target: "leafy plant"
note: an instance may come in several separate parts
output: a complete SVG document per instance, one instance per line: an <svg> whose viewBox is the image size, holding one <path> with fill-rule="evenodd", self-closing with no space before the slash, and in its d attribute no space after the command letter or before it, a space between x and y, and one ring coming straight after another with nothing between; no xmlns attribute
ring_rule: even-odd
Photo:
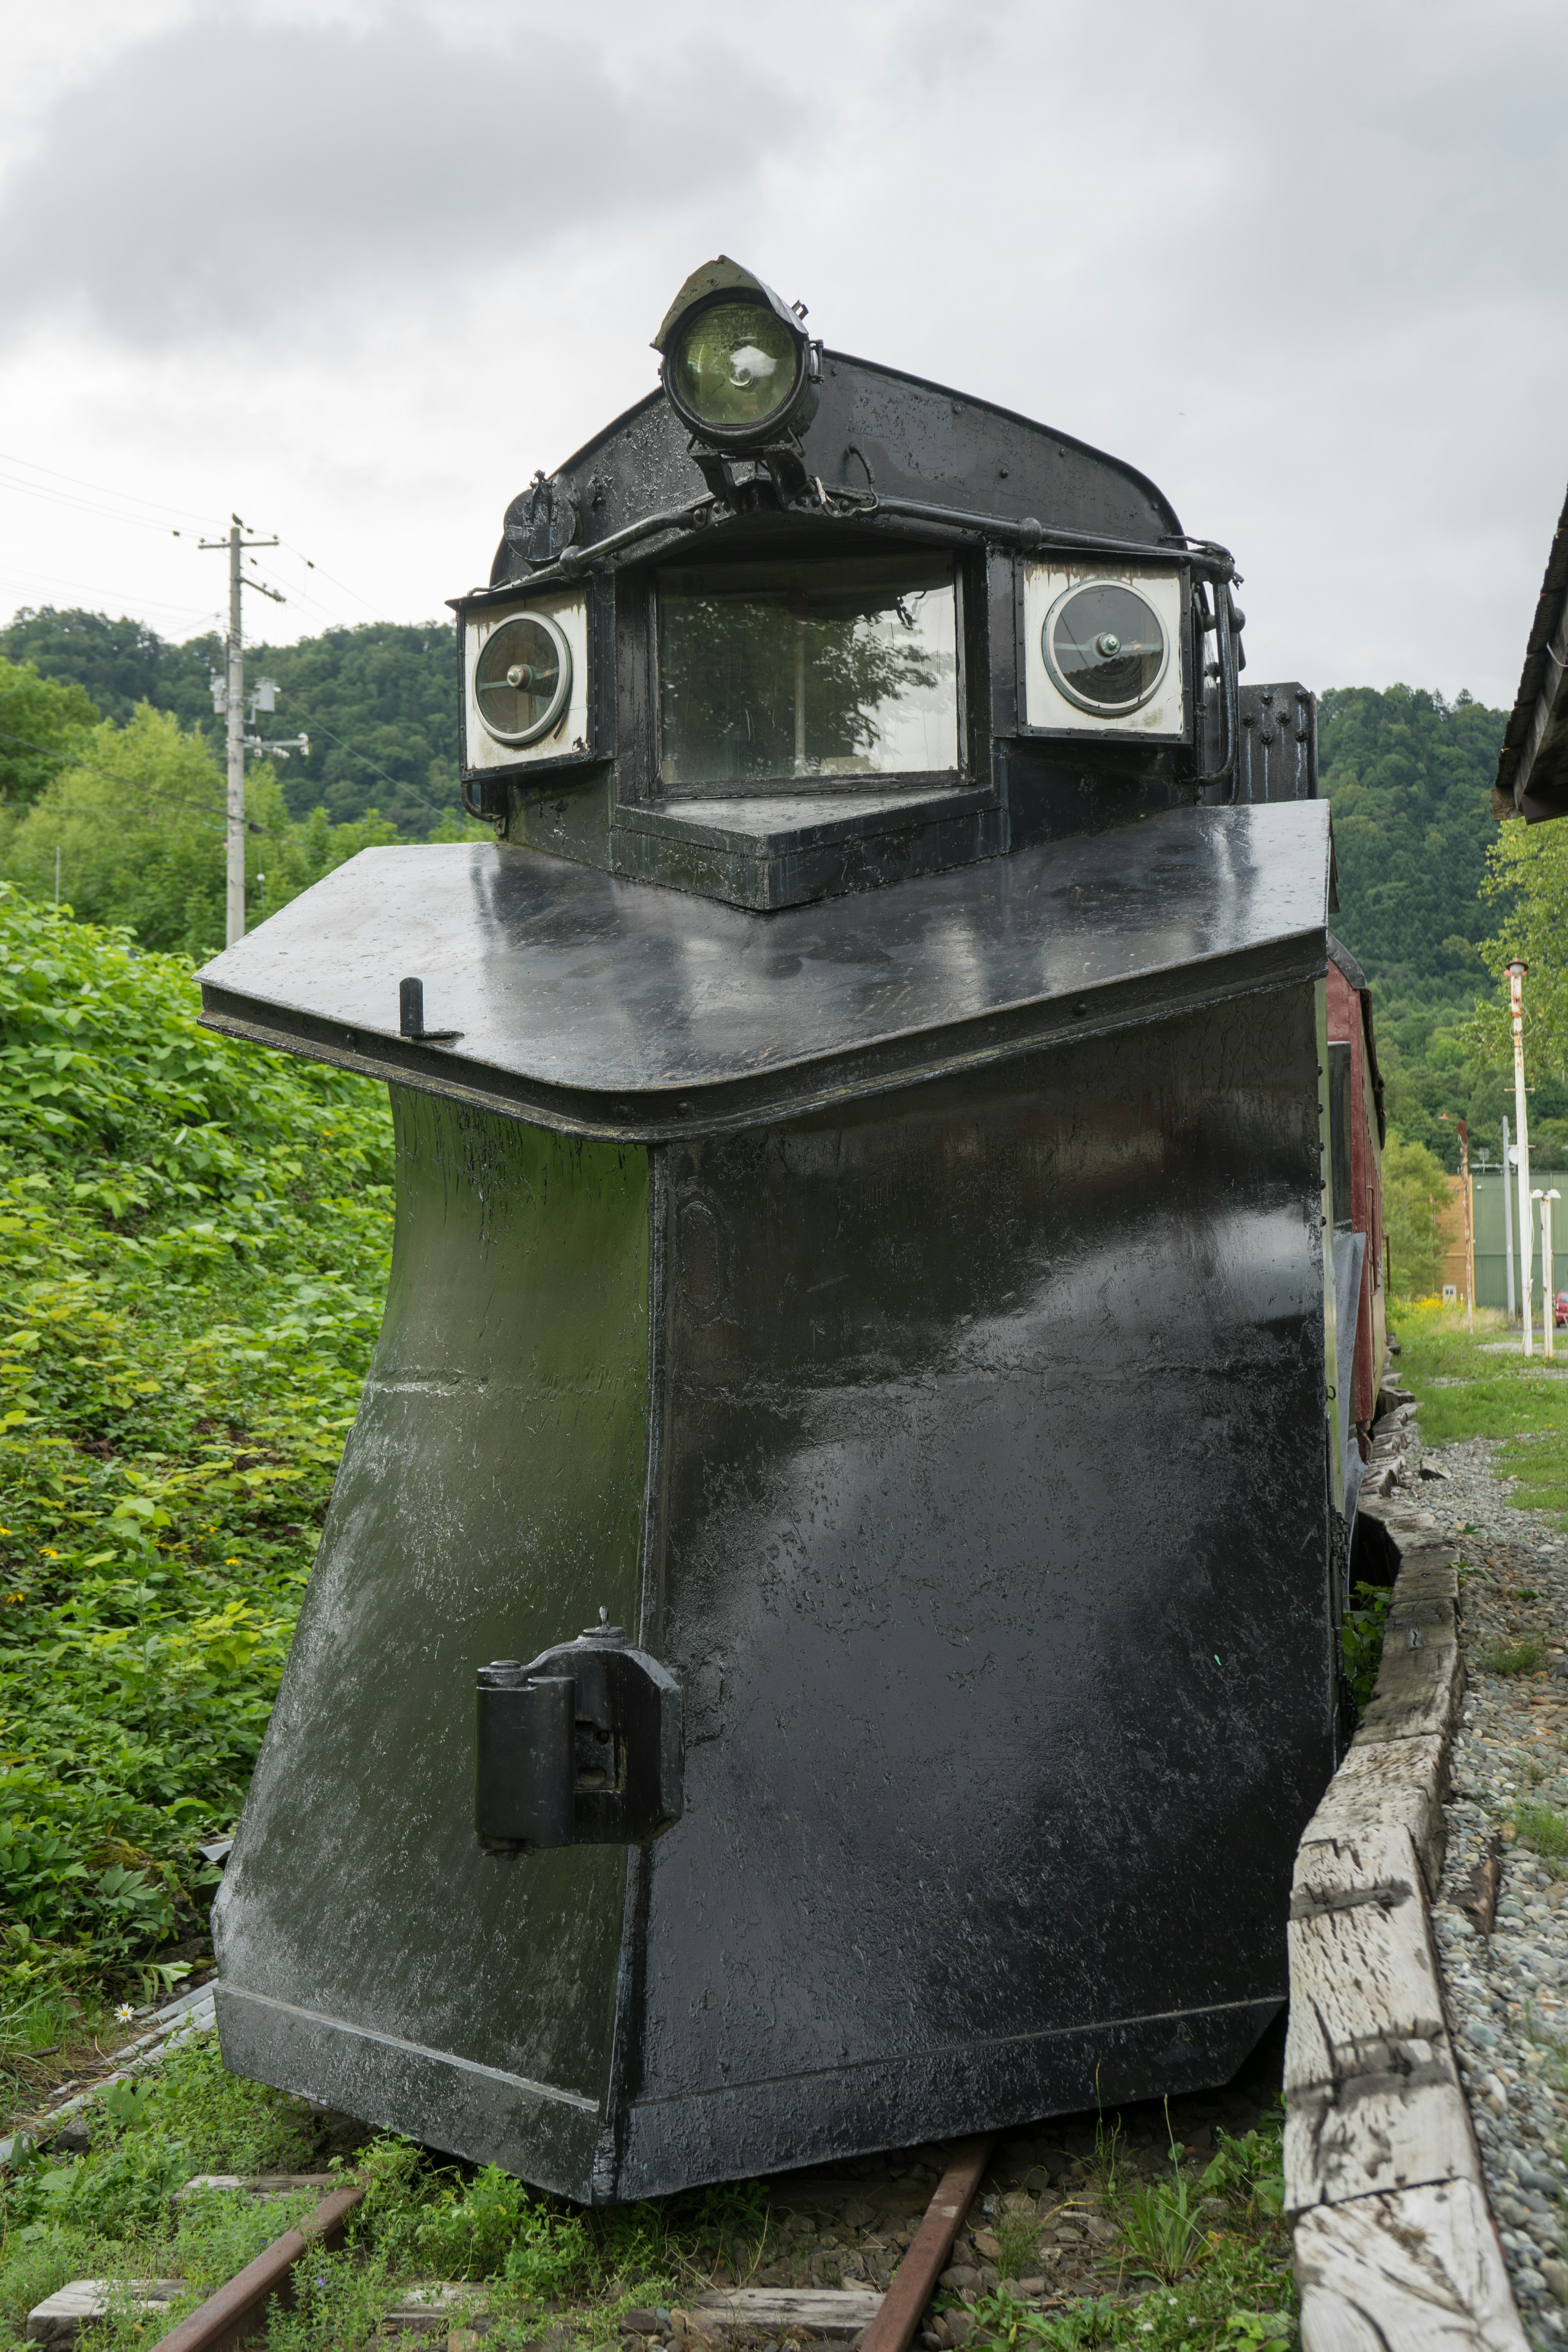
<svg viewBox="0 0 1568 2352"><path fill-rule="evenodd" d="M1548 1862L1553 1875L1561 1875L1568 1850L1568 1820L1549 1806L1542 1803L1521 1801L1515 1805L1514 1817L1519 1836L1523 1843Z"/></svg>
<svg viewBox="0 0 1568 2352"><path fill-rule="evenodd" d="M1003 2279L1019 2279L1033 2271L1037 2259L1039 2222L1033 2200L1020 2197L1005 2199L992 2226L1000 2249L999 2270Z"/></svg>
<svg viewBox="0 0 1568 2352"><path fill-rule="evenodd" d="M361 1081L230 1045L201 1030L189 967L33 906L0 884L0 2048L26 2046L28 2016L67 1989L123 1984L154 1999L198 1948L215 1874L195 1849L232 1826L261 1739L332 1475L378 1326L390 1226L390 1130L383 1096Z"/></svg>
<svg viewBox="0 0 1568 2352"><path fill-rule="evenodd" d="M1534 1673L1541 1667L1544 1655L1544 1643L1537 1637L1528 1637L1513 1643L1493 1641L1482 1649L1479 1661L1483 1671L1505 1676Z"/></svg>
<svg viewBox="0 0 1568 2352"><path fill-rule="evenodd" d="M289 2311L269 2305L266 2340L268 2352L322 2352L323 2347L356 2347L365 2344L378 2328L384 2314L395 2299L397 2289L385 2263L378 2257L317 2252L296 2267L294 2304Z"/></svg>
<svg viewBox="0 0 1568 2352"><path fill-rule="evenodd" d="M114 2126L122 2130L141 2120L156 2097L156 2085L147 2079L122 2078L105 2086L100 2097L102 2109Z"/></svg>
<svg viewBox="0 0 1568 2352"><path fill-rule="evenodd" d="M1359 1719L1372 1700L1381 1663L1386 1621L1392 1600L1392 1590L1359 1581L1352 1590L1352 1605L1345 1611L1342 1626L1342 1648Z"/></svg>

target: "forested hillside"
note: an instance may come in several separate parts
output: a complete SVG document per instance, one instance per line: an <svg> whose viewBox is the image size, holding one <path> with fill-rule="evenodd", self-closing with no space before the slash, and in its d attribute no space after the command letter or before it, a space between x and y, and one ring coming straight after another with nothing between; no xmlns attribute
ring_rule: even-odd
<svg viewBox="0 0 1568 2352"><path fill-rule="evenodd" d="M421 838L458 809L457 751L458 685L455 633L451 625L368 624L274 647L260 644L246 648L247 687L268 675L279 686L278 709L259 729L269 736L309 735L310 754L292 753L279 768L283 804L294 820L303 821L320 805L334 825L362 820L374 809L404 837ZM70 681L84 690L102 717L123 724L142 699L219 744L225 723L214 714L209 679L223 661L222 640L214 634L174 646L141 623L81 610L23 609L0 634L0 656L16 664L31 664L45 680Z"/></svg>
<svg viewBox="0 0 1568 2352"><path fill-rule="evenodd" d="M1491 813L1489 793L1507 715L1461 695L1452 703L1425 689L1331 688L1320 699L1320 780L1333 810L1341 907L1333 927L1373 979L1379 1049L1388 1084L1389 1118L1406 1139L1426 1144L1450 1170L1458 1167L1457 1119L1468 1119L1474 1150L1500 1153L1502 1117L1512 1116L1512 1064L1506 1053L1478 1064L1474 1007L1496 991L1479 947L1507 922L1507 902L1482 895L1489 857L1502 837ZM1531 1121L1538 1150L1568 1157L1568 1084L1538 1055L1531 1060Z"/></svg>
<svg viewBox="0 0 1568 2352"><path fill-rule="evenodd" d="M1397 686L1382 692L1367 688L1331 688L1320 698L1320 785L1332 804L1342 907L1334 927L1351 950L1386 984L1455 981L1466 1001L1483 974L1475 949L1491 924L1479 893L1486 852L1498 835L1489 798L1507 715L1461 695L1453 705L1427 691Z"/></svg>

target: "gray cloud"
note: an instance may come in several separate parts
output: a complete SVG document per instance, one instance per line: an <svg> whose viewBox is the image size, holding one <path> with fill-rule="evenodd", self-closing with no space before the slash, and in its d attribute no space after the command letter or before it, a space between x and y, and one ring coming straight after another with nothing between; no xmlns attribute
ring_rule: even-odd
<svg viewBox="0 0 1568 2352"><path fill-rule="evenodd" d="M61 312L145 348L268 330L336 303L427 301L432 283L493 279L507 308L563 233L592 228L622 209L682 203L710 185L742 190L792 125L791 100L714 40L663 50L630 81L611 77L603 50L542 33L519 16L459 47L415 16L352 27L205 16L128 48L69 89L43 121L32 151L0 186L0 311L11 327Z"/></svg>

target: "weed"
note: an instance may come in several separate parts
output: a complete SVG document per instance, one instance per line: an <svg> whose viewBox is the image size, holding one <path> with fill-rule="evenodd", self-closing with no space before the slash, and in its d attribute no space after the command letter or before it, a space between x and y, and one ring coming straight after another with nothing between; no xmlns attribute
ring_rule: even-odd
<svg viewBox="0 0 1568 2352"><path fill-rule="evenodd" d="M100 2096L101 2109L117 2129L124 2130L144 2117L156 2095L156 2086L147 2079L125 2078L107 2084Z"/></svg>
<svg viewBox="0 0 1568 2352"><path fill-rule="evenodd" d="M1125 2158L1123 2128L1119 2115L1108 2127L1103 2108L1099 2097L1099 2066L1096 2070L1097 2118L1092 2153L1083 2161L1087 2181L1098 2184L1102 2196L1113 2200L1118 2194L1121 2173Z"/></svg>
<svg viewBox="0 0 1568 2352"><path fill-rule="evenodd" d="M317 2252L296 2268L294 2308L286 2312L274 2304L269 2310L267 2331L267 2352L321 2352L328 2345L342 2352L363 2345L377 2331L384 2315L395 2300L397 2290L385 2263L374 2256Z"/></svg>
<svg viewBox="0 0 1568 2352"><path fill-rule="evenodd" d="M1528 1637L1511 1644L1494 1641L1481 1651L1479 1663L1483 1671L1499 1675L1510 1676L1535 1673L1544 1658L1544 1643L1537 1637Z"/></svg>
<svg viewBox="0 0 1568 2352"><path fill-rule="evenodd" d="M1353 1589L1352 1605L1346 1609L1342 1627L1342 1643L1346 1674L1350 1681L1359 1718L1371 1702L1381 1662L1386 1620L1392 1599L1392 1590L1359 1581Z"/></svg>
<svg viewBox="0 0 1568 2352"><path fill-rule="evenodd" d="M1201 2195L1194 2193L1194 2183L1176 2168L1172 2178L1132 2191L1122 2231L1131 2258L1129 2267L1132 2275L1173 2285L1202 2261L1205 2244Z"/></svg>
<svg viewBox="0 0 1568 2352"><path fill-rule="evenodd" d="M1568 1820L1546 1804L1521 1800L1514 1808L1514 1817L1520 1839L1547 1862L1554 1876L1563 1874L1564 1857L1568 1857Z"/></svg>
<svg viewBox="0 0 1568 2352"><path fill-rule="evenodd" d="M1050 2314L1026 2308L999 2294L976 2305L975 2347L995 2347L999 2352L1289 2352L1298 2343L1293 2285L1272 2246L1226 2233L1216 2236L1201 2268L1173 2285L1123 2301L1098 2296Z"/></svg>
<svg viewBox="0 0 1568 2352"><path fill-rule="evenodd" d="M1039 2229L1038 2216L1032 2200L1021 2198L1005 2200L992 2226L1000 2249L999 2270L1004 2280L1022 2278L1035 2269Z"/></svg>

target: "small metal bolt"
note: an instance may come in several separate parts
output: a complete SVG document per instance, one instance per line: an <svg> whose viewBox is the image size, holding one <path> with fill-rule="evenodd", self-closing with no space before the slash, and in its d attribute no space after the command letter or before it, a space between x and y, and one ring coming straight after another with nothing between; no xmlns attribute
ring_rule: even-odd
<svg viewBox="0 0 1568 2352"><path fill-rule="evenodd" d="M423 982L417 976L402 979L399 985L399 1030L404 1037L419 1038L424 1032Z"/></svg>

